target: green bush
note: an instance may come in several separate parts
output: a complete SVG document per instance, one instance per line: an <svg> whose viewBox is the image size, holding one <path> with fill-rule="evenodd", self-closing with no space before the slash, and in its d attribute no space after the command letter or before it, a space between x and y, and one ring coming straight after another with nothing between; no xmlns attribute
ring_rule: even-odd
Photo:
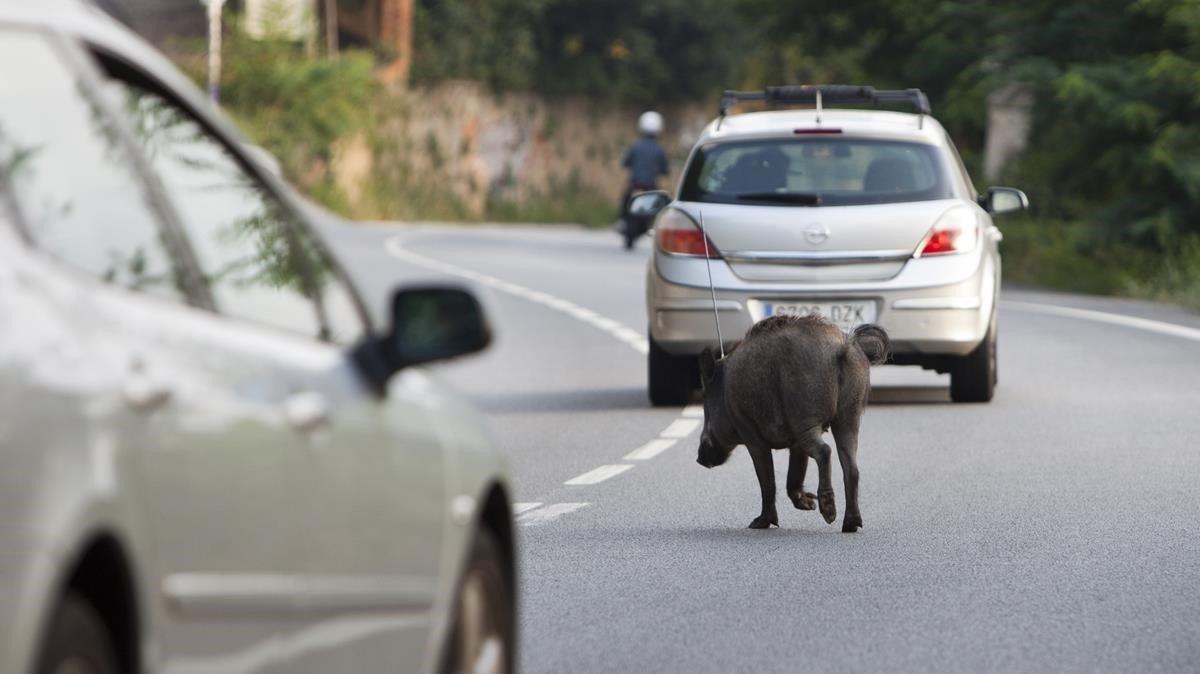
<svg viewBox="0 0 1200 674"><path fill-rule="evenodd" d="M324 204L344 212L347 203L334 184L330 166L335 141L360 133L371 133L373 126L372 110L377 109L384 94L373 74L374 57L366 51L344 51L337 59L309 56L301 44L275 39L254 40L241 31L237 18L233 16L223 48L220 96L222 109L237 121L249 138L276 156L288 178ZM174 45L181 64L197 82L205 82L204 44Z"/></svg>
<svg viewBox="0 0 1200 674"><path fill-rule="evenodd" d="M1107 236L1103 226L1061 221L1025 219L1021 220L1002 220L998 223L1005 237L1001 245L1005 280L1084 293L1118 295L1170 302L1200 310L1200 236L1178 237L1160 250L1114 240Z"/></svg>
<svg viewBox="0 0 1200 674"><path fill-rule="evenodd" d="M617 219L617 204L612 200L597 194L589 194L581 191L577 193L551 196L545 195L533 195L520 202L505 200L492 200L487 203L486 219L497 222L544 223L561 223L578 224L595 228L607 227Z"/></svg>
<svg viewBox="0 0 1200 674"><path fill-rule="evenodd" d="M314 159L329 162L332 145L336 140L370 128L372 104L379 93L379 87L373 75L374 59L368 52L345 51L336 59L306 57L299 46L283 42L257 41L236 33L224 56L225 68L221 93L222 105L237 118L255 139L279 157L288 168L301 168Z"/></svg>
<svg viewBox="0 0 1200 674"><path fill-rule="evenodd" d="M1163 255L1155 270L1143 276L1130 279L1123 290L1128 295L1154 300L1173 302L1200 312L1200 235L1178 240L1171 253Z"/></svg>
<svg viewBox="0 0 1200 674"><path fill-rule="evenodd" d="M736 85L748 36L747 22L740 21L737 6L727 0L437 0L417 0L414 30L414 81L424 83L450 79L468 79L485 82L498 92L519 90L554 96L584 95L595 99L651 105L716 96L722 88Z"/></svg>
<svg viewBox="0 0 1200 674"><path fill-rule="evenodd" d="M1128 246L1100 243L1098 227L1062 221L1025 219L1021 220L999 220L997 224L1005 237L1001 245L1005 280L1094 294L1112 294L1121 292L1145 268L1146 253Z"/></svg>

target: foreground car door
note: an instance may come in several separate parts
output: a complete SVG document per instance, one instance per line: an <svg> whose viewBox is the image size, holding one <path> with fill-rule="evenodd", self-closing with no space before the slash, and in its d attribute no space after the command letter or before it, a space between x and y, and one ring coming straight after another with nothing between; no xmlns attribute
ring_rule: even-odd
<svg viewBox="0 0 1200 674"><path fill-rule="evenodd" d="M315 610L303 635L297 634L295 670L318 674L330 672L419 672L426 653L443 549L443 532L448 511L445 490L445 456L432 422L442 396L420 370L406 370L391 379L385 398L368 391L356 371L326 377L312 389L329 412L328 422L307 436L311 451L307 506L304 513L313 534L307 537L309 557L309 586ZM357 340L362 331L340 299L350 296L349 289L314 244L303 244L304 249L315 251L311 260L330 333L343 342ZM308 241L308 232L296 230L301 241Z"/></svg>
<svg viewBox="0 0 1200 674"><path fill-rule="evenodd" d="M254 446L271 443L303 464L283 483L300 526L293 539L277 541L305 561L302 577L243 579L250 589L234 601L248 611L287 615L291 624L277 644L281 664L288 672L415 671L428 649L429 625L441 557L445 507L443 453L424 412L437 401L418 372L398 376L385 400L367 388L348 357L349 347L363 339L368 331L351 289L290 208L232 146L146 76L127 70L111 72L145 151L173 202L219 312L229 318L211 358L225 360L205 364L223 373L227 387L255 395L262 420L275 424L273 435L238 437ZM247 540L247 546L272 542Z"/></svg>
<svg viewBox="0 0 1200 674"><path fill-rule="evenodd" d="M303 515L308 458L304 437L295 431L290 409L296 392L304 389L308 372L320 372L334 364L332 355L307 341L252 326L231 325L214 315L193 311L187 314L147 316L141 326L129 315L129 327L154 336L155 350L145 360L140 403L145 410L148 437L142 453L143 503L155 545L155 580L165 602L161 663L168 672L202 672L283 671L273 667L285 653L281 639L294 624L297 607L303 604L307 527Z"/></svg>
<svg viewBox="0 0 1200 674"><path fill-rule="evenodd" d="M154 197L133 146L98 95L68 65L85 66L67 46L33 33L0 36L0 56L8 63L22 63L0 79L0 148L5 186L11 189L30 245L53 263L23 267L30 295L40 297L42 312L21 314L22 327L45 352L30 363L45 371L33 380L22 417L33 426L29 449L60 456L55 474L60 480L83 468L94 476L85 486L96 500L119 503L119 532L131 542L137 589L145 604L149 669L184 672L269 671L274 663L277 639L289 616L274 609L292 590L286 582L304 571L295 488L304 462L303 447L282 422L289 362L302 347L288 347L272 336L230 333L211 313L185 303L204 301L182 272L188 269L177 232L165 226L166 203ZM80 406L45 396L56 388L76 392ZM83 500L89 495L79 488L65 493L64 502Z"/></svg>

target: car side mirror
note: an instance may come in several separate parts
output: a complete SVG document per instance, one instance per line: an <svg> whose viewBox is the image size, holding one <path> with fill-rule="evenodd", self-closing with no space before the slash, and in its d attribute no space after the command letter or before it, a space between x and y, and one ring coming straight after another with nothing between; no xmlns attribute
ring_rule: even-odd
<svg viewBox="0 0 1200 674"><path fill-rule="evenodd" d="M1025 210L1030 205L1027 196L1020 190L1007 187L991 187L981 201L982 208L995 215Z"/></svg>
<svg viewBox="0 0 1200 674"><path fill-rule="evenodd" d="M402 288L393 293L391 326L385 335L376 337L356 349L354 355L364 375L376 390L382 393L392 375L405 368L426 363L451 359L483 350L491 343L491 331L481 305L473 294L459 287L438 285Z"/></svg>
<svg viewBox="0 0 1200 674"><path fill-rule="evenodd" d="M654 190L637 194L631 197L627 206L627 211L630 215L637 216L654 216L672 201L668 192L661 190Z"/></svg>
<svg viewBox="0 0 1200 674"><path fill-rule="evenodd" d="M388 349L399 369L415 365L458 357L483 350L491 342L491 334L482 307L474 295L464 289L446 286L419 287L397 290L392 299L392 325L388 338Z"/></svg>

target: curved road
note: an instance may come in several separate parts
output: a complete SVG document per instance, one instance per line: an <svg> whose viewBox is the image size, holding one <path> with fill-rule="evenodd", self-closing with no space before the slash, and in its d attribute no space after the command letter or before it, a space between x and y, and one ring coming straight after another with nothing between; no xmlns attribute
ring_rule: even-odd
<svg viewBox="0 0 1200 674"><path fill-rule="evenodd" d="M946 378L912 368L879 368L860 443L862 532L844 535L814 512L793 511L780 490L781 529L745 530L758 508L758 486L744 450L719 469L704 470L694 462L699 425L693 410L649 408L645 395L643 279L648 242L627 255L613 233L553 228L419 227L339 229L332 238L379 304L397 281L465 277L485 294L499 337L487 354L442 369L447 378L487 413L498 441L511 456L520 514L522 672L946 671L1196 671L1200 654L1200 317L1152 304L1006 290L1000 314L1001 385L991 405L949 404ZM786 454L777 452L777 480L786 472Z"/></svg>

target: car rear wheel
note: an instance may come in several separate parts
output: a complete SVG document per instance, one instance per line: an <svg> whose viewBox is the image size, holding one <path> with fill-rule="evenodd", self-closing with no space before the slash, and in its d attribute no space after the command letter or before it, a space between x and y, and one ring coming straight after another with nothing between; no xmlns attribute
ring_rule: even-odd
<svg viewBox="0 0 1200 674"><path fill-rule="evenodd" d="M119 670L108 631L99 615L91 604L77 594L69 592L63 598L52 615L48 633L42 649L37 670L38 674L116 674Z"/></svg>
<svg viewBox="0 0 1200 674"><path fill-rule="evenodd" d="M508 674L513 671L515 647L515 621L514 598L506 580L505 567L500 547L494 535L485 528L476 532L470 557L460 583L454 609L454 620L443 670L444 674Z"/></svg>
<svg viewBox="0 0 1200 674"><path fill-rule="evenodd" d="M996 320L993 316L986 336L979 346L966 356L962 357L951 372L950 396L954 402L987 402L992 399L997 380L997 337Z"/></svg>
<svg viewBox="0 0 1200 674"><path fill-rule="evenodd" d="M648 389L651 403L656 406L685 405L690 399L694 390L695 371L698 367L698 360L694 357L675 356L665 351L650 336L648 359Z"/></svg>

